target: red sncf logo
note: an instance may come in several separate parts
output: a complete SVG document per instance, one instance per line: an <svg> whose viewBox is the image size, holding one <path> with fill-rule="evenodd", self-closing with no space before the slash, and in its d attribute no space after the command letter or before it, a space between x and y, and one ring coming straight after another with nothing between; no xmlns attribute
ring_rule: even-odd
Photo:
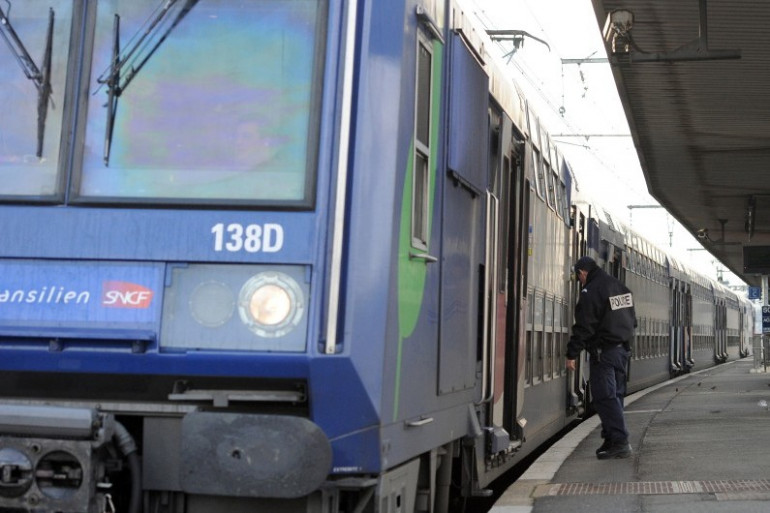
<svg viewBox="0 0 770 513"><path fill-rule="evenodd" d="M134 283L118 281L108 281L103 283L102 292L102 305L106 307L121 308L132 308L145 309L149 307L153 296L153 291L143 286Z"/></svg>

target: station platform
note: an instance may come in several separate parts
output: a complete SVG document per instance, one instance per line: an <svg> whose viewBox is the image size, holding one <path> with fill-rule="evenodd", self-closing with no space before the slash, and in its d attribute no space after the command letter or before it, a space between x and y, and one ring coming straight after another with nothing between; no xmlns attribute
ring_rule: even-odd
<svg viewBox="0 0 770 513"><path fill-rule="evenodd" d="M679 377L629 396L626 400L626 417L633 453L628 459L597 460L595 451L601 444L599 419L595 414L576 427L532 464L526 472L503 493L489 511L493 513L633 512L658 513L731 513L766 512L770 510L770 441L770 375L756 370L752 357Z"/></svg>

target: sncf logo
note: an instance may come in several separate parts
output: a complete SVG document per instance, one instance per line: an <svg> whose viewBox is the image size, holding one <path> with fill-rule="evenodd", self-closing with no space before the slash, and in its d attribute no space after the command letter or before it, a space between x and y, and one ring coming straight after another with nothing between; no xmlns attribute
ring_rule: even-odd
<svg viewBox="0 0 770 513"><path fill-rule="evenodd" d="M143 286L134 283L118 281L109 281L103 282L102 293L102 306L116 308L130 308L145 309L149 307L153 296L153 291Z"/></svg>

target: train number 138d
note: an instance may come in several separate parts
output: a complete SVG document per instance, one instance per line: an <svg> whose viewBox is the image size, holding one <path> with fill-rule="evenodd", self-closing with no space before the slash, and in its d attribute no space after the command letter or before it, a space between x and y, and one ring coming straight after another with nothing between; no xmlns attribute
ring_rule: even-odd
<svg viewBox="0 0 770 513"><path fill-rule="evenodd" d="M211 232L214 236L214 251L219 252L223 251L234 252L246 251L250 253L263 252L268 253L281 251L284 240L284 231L281 225L273 223L243 225L239 223L232 223L228 224L218 223L211 228Z"/></svg>

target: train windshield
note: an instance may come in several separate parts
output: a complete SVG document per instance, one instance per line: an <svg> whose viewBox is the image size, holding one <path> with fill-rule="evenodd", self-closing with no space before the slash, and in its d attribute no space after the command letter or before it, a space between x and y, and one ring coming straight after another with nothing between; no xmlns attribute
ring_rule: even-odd
<svg viewBox="0 0 770 513"><path fill-rule="evenodd" d="M326 4L318 0L110 0L97 2L83 150L79 163L80 173L74 173L73 194L80 199L105 201L158 200L208 203L243 202L310 205L315 174Z"/></svg>
<svg viewBox="0 0 770 513"><path fill-rule="evenodd" d="M49 196L57 193L60 181L58 175L61 131L63 120L65 87L72 12L72 0L28 1L0 1L0 196Z"/></svg>

